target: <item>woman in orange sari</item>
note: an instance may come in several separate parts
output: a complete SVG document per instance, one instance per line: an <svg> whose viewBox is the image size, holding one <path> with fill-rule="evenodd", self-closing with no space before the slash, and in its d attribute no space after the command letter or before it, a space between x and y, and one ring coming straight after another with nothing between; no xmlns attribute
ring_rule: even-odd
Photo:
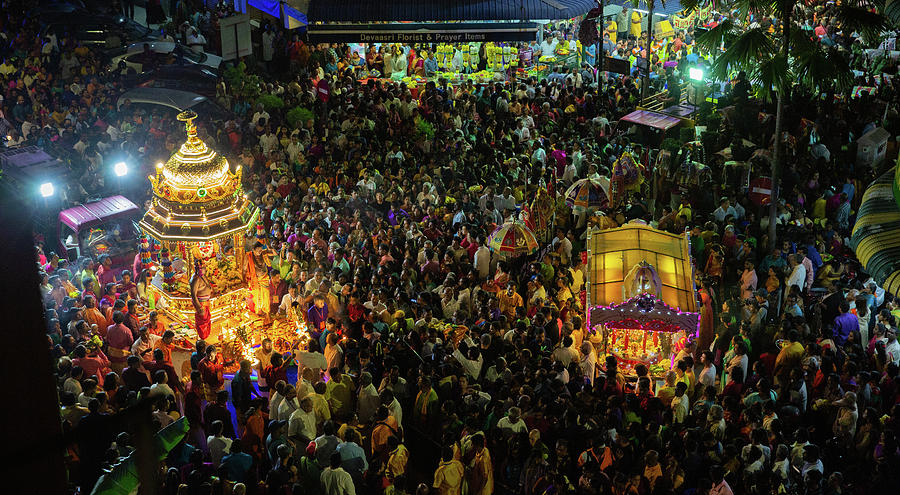
<svg viewBox="0 0 900 495"><path fill-rule="evenodd" d="M722 246L718 244L710 245L710 253L705 268L704 272L712 281L712 283L718 285L722 278L724 261L724 254Z"/></svg>
<svg viewBox="0 0 900 495"><path fill-rule="evenodd" d="M253 296L254 312L262 316L268 316L270 307L269 278L269 272L271 268L271 258L272 252L266 249L262 242L257 241L254 245L253 249L246 254L245 271L246 269L245 278Z"/></svg>
<svg viewBox="0 0 900 495"><path fill-rule="evenodd" d="M247 412L247 419L244 431L241 438L242 446L248 454L252 456L258 461L260 461L265 450L264 445L264 428L267 418L261 410L252 406Z"/></svg>
<svg viewBox="0 0 900 495"><path fill-rule="evenodd" d="M496 273L492 280L487 281L482 284L482 289L487 292L499 293L501 291L505 289L509 282L510 278L508 265L506 261L498 262Z"/></svg>

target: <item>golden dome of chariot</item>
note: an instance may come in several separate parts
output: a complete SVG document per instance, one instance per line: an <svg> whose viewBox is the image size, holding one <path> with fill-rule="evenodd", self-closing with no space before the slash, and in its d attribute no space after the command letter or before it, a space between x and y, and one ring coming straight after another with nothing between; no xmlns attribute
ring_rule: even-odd
<svg viewBox="0 0 900 495"><path fill-rule="evenodd" d="M240 167L232 173L228 161L205 144L197 135L197 129L193 121L198 115L189 109L177 115L178 120L185 122L187 139L165 164L158 164L156 176L150 178L156 196L181 202L210 202L234 193L240 182Z"/></svg>
<svg viewBox="0 0 900 495"><path fill-rule="evenodd" d="M147 233L158 240L197 241L210 240L235 233L253 226L259 210L242 193L240 186L240 166L232 171L228 161L209 147L199 138L193 121L198 116L192 111L184 111L176 117L185 123L187 139L165 164L157 164L157 174L149 177L153 190L152 205L139 224Z"/></svg>
<svg viewBox="0 0 900 495"><path fill-rule="evenodd" d="M187 133L187 139L163 166L160 171L164 180L177 187L208 187L222 182L228 177L230 169L227 160L208 147L197 135L197 129L193 122L197 115L189 110L178 114L177 119L184 122Z"/></svg>

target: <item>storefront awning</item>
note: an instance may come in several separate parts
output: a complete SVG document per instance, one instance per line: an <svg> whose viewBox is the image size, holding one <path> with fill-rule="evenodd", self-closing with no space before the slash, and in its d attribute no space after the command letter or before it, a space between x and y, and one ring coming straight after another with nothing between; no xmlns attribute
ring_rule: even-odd
<svg viewBox="0 0 900 495"><path fill-rule="evenodd" d="M321 22L336 22L340 23L353 22L390 22L405 21L420 22L443 21L506 21L551 20L569 19L586 13L599 4L594 0L397 0L388 2L365 0L311 0L307 14L310 23Z"/></svg>

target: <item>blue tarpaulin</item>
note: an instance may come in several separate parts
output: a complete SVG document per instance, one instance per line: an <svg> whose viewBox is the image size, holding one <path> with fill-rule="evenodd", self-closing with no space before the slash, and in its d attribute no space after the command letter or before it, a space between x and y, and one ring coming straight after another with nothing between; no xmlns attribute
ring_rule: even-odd
<svg viewBox="0 0 900 495"><path fill-rule="evenodd" d="M286 4L283 5L284 23L286 29L292 29L308 25L307 16L303 13Z"/></svg>
<svg viewBox="0 0 900 495"><path fill-rule="evenodd" d="M281 4L279 0L248 0L249 5L258 9L274 17L279 18L281 17Z"/></svg>
<svg viewBox="0 0 900 495"><path fill-rule="evenodd" d="M585 14L599 4L594 0L398 0L388 1L356 0L311 0L307 16L310 22L357 22L410 21L426 22L431 21L489 21L554 20L567 19Z"/></svg>

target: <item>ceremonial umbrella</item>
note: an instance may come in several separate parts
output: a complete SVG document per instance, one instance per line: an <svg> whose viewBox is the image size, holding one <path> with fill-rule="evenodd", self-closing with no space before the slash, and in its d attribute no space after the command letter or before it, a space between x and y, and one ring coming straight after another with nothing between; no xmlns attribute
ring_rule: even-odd
<svg viewBox="0 0 900 495"><path fill-rule="evenodd" d="M488 238L487 245L493 252L506 257L513 257L525 254L532 254L538 247L538 243L536 237L523 221L515 220L510 220L496 228Z"/></svg>
<svg viewBox="0 0 900 495"><path fill-rule="evenodd" d="M591 209L597 209L608 208L610 203L609 190L610 184L609 179L599 176L583 179L576 181L566 190L565 197L566 205L577 211L581 211Z"/></svg>

